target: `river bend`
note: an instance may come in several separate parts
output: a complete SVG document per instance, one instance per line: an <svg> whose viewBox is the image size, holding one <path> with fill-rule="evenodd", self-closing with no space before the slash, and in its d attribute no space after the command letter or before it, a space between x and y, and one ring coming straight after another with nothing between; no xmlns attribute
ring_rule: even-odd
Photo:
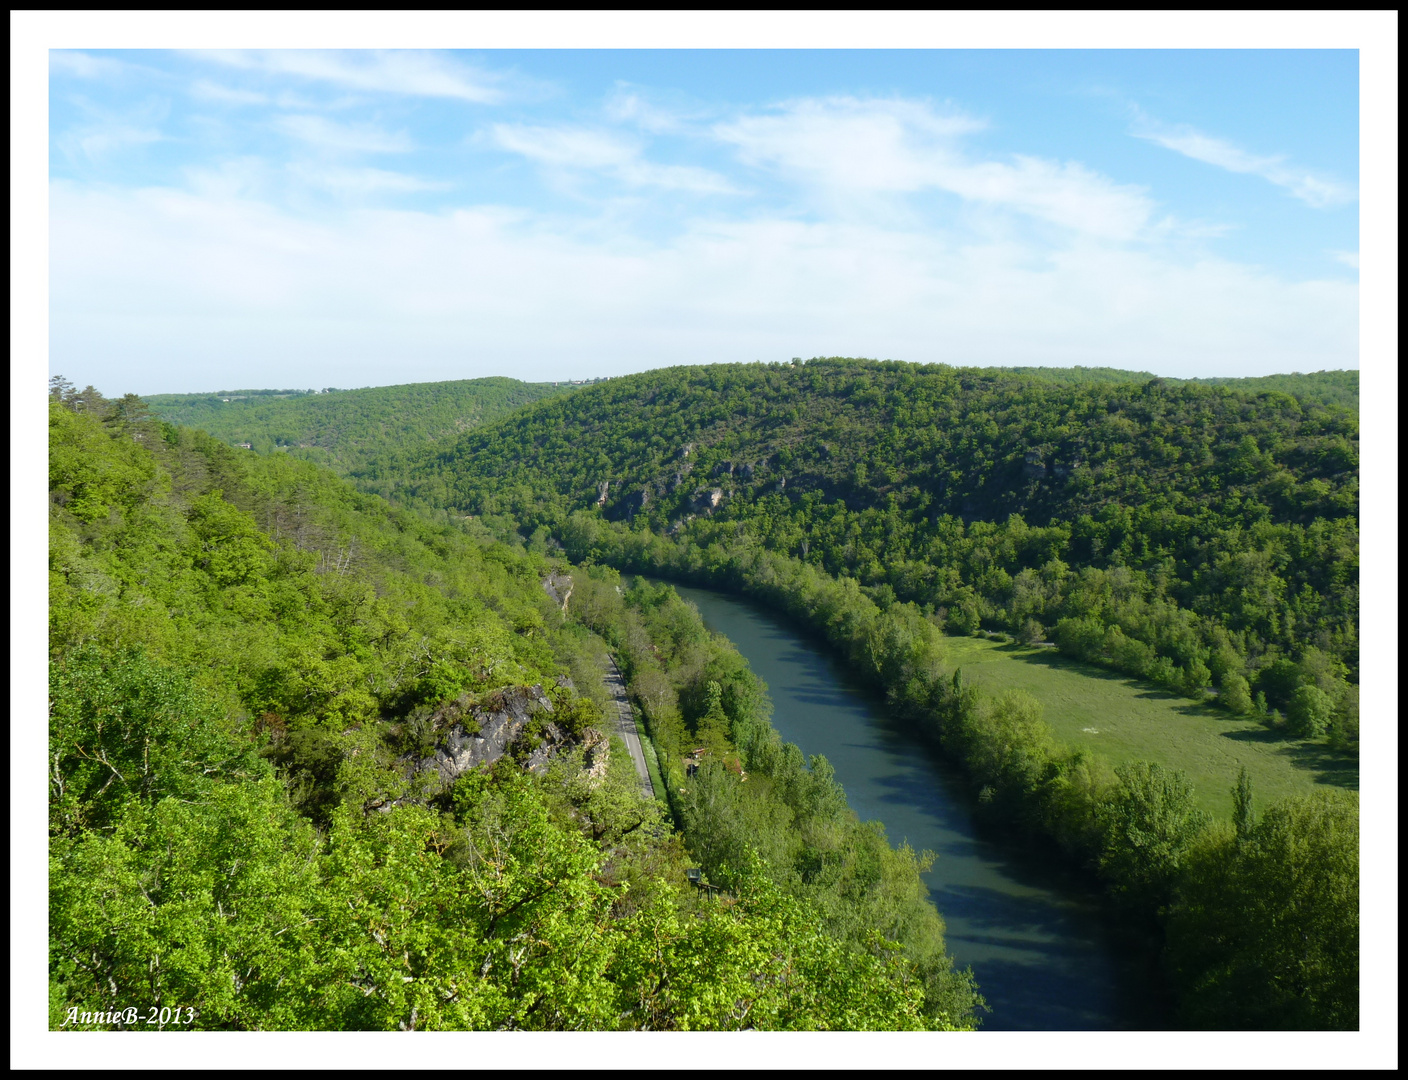
<svg viewBox="0 0 1408 1080"><path fill-rule="evenodd" d="M1167 1027L1161 982L1148 943L1112 929L1099 897L1082 877L1050 862L1029 847L979 831L962 778L919 741L890 721L882 704L848 679L842 665L821 645L758 604L709 590L675 585L681 596L697 605L707 627L728 637L767 685L774 706L773 723L783 739L829 759L854 811L864 820L879 819L892 843L907 841L916 851L931 850L939 856L924 879L946 923L948 948L959 966L971 965L992 1013L983 1016L982 1030L1122 1030Z"/></svg>

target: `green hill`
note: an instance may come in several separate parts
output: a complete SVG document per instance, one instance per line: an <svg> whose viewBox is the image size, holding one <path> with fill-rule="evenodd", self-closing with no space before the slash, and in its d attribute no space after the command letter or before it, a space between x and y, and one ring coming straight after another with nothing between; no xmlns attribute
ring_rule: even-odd
<svg viewBox="0 0 1408 1080"><path fill-rule="evenodd" d="M501 376L479 379L320 392L289 390L237 390L208 394L154 395L142 399L165 421L202 430L231 445L249 443L256 452L284 451L294 457L326 465L343 474L376 456L385 461L398 460L406 448L452 439L471 428L492 421L524 405L571 389L571 384L527 383Z"/></svg>
<svg viewBox="0 0 1408 1080"><path fill-rule="evenodd" d="M1358 663L1358 422L1350 412L1269 391L1252 392L1171 382L1063 384L1002 371L831 359L784 365L724 365L648 372L544 402L422 454L417 462L372 462L356 476L408 504L507 518L560 533L578 510L709 543L709 537L738 535L924 607L961 633L982 626L1032 636L1069 624L1062 639L1073 653L1197 695L1214 682L1238 708L1289 709L1298 686L1309 680L1344 702Z"/></svg>
<svg viewBox="0 0 1408 1080"><path fill-rule="evenodd" d="M1303 403L1341 406L1357 414L1359 407L1359 370L1334 370L1304 374L1298 373L1253 377L1218 377L1187 379L1162 377L1163 382L1175 385L1191 384L1206 386L1219 386L1250 392L1274 391L1291 395ZM1142 384L1159 377L1152 373L1102 367L1047 368L1043 367L1019 366L999 370L1044 381L1075 385L1086 385L1098 383L1133 383Z"/></svg>
<svg viewBox="0 0 1408 1080"><path fill-rule="evenodd" d="M574 568L502 545L484 531L399 511L312 463L233 449L205 433L156 421L134 395L113 403L57 382L50 409L49 712L49 1002L51 1027L77 1029L325 1030L566 1029L954 1029L974 1026L971 977L951 970L940 918L925 898L916 858L857 821L838 786L775 735L755 676L678 601L649 595L646 615L610 591L594 625L624 638L623 662L635 681L649 677L658 731L699 724L691 700L721 681L728 695L708 723L731 722L753 784L718 769L672 782L709 789L676 810L685 841L708 852L708 874L731 889L726 904L689 885L685 844L654 798L643 797L623 743L609 743L593 693L603 641L546 595L542 579ZM718 842L744 818L773 823L773 848L804 866L828 866L834 878L768 869L747 848Z"/></svg>

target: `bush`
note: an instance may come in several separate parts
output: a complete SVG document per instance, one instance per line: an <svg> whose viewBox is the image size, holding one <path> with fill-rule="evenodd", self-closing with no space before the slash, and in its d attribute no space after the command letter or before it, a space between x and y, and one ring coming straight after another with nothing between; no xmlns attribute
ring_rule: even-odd
<svg viewBox="0 0 1408 1080"><path fill-rule="evenodd" d="M1288 711L1290 728L1293 733L1303 738L1318 738L1325 735L1334 717L1334 706L1329 696L1314 685L1305 685L1296 689L1292 696Z"/></svg>
<svg viewBox="0 0 1408 1080"><path fill-rule="evenodd" d="M1114 892L1129 901L1136 910L1156 910L1164 904L1184 858L1185 851L1209 823L1209 816L1194 807L1191 787L1181 771L1167 770L1153 762L1130 762L1116 768L1118 782L1099 810L1104 837L1100 865Z"/></svg>
<svg viewBox="0 0 1408 1080"><path fill-rule="evenodd" d="M1237 715L1251 714L1255 707L1251 697L1249 684L1243 676L1234 672L1229 672L1223 676L1218 695L1218 702L1229 711Z"/></svg>

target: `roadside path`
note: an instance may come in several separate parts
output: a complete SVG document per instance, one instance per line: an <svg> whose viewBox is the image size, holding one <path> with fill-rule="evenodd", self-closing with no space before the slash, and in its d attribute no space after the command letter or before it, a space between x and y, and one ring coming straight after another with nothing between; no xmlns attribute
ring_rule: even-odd
<svg viewBox="0 0 1408 1080"><path fill-rule="evenodd" d="M608 655L608 667L604 675L604 683L616 706L617 714L616 730L626 745L639 778L642 794L652 799L656 796L646 763L634 715L626 694L625 685L614 658Z"/></svg>

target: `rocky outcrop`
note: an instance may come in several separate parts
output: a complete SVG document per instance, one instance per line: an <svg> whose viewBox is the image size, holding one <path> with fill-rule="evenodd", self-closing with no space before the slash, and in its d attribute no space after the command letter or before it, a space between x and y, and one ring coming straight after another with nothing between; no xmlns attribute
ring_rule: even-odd
<svg viewBox="0 0 1408 1080"><path fill-rule="evenodd" d="M597 485L598 496L596 506L603 506L607 501L610 483L608 480L603 480Z"/></svg>
<svg viewBox="0 0 1408 1080"><path fill-rule="evenodd" d="M573 587L573 580L569 575L551 574L541 581L545 591L555 604L559 605L562 612L566 614Z"/></svg>
<svg viewBox="0 0 1408 1080"><path fill-rule="evenodd" d="M598 784L606 777L610 759L610 740L605 734L593 728L587 728L582 732L583 764L583 774L592 787Z"/></svg>
<svg viewBox="0 0 1408 1080"><path fill-rule="evenodd" d="M477 699L467 693L433 713L431 720L437 732L434 754L423 758L410 756L400 759L408 777L429 776L441 790L469 770L494 763L508 753L534 719L540 719L538 736L541 740L528 756L523 765L531 771L542 772L550 760L569 745L569 736L550 721L541 722L541 716L554 710L541 685L502 688Z"/></svg>
<svg viewBox="0 0 1408 1080"><path fill-rule="evenodd" d="M694 494L692 502L695 509L706 514L710 514L720 506L724 498L724 494L721 488L699 489Z"/></svg>

